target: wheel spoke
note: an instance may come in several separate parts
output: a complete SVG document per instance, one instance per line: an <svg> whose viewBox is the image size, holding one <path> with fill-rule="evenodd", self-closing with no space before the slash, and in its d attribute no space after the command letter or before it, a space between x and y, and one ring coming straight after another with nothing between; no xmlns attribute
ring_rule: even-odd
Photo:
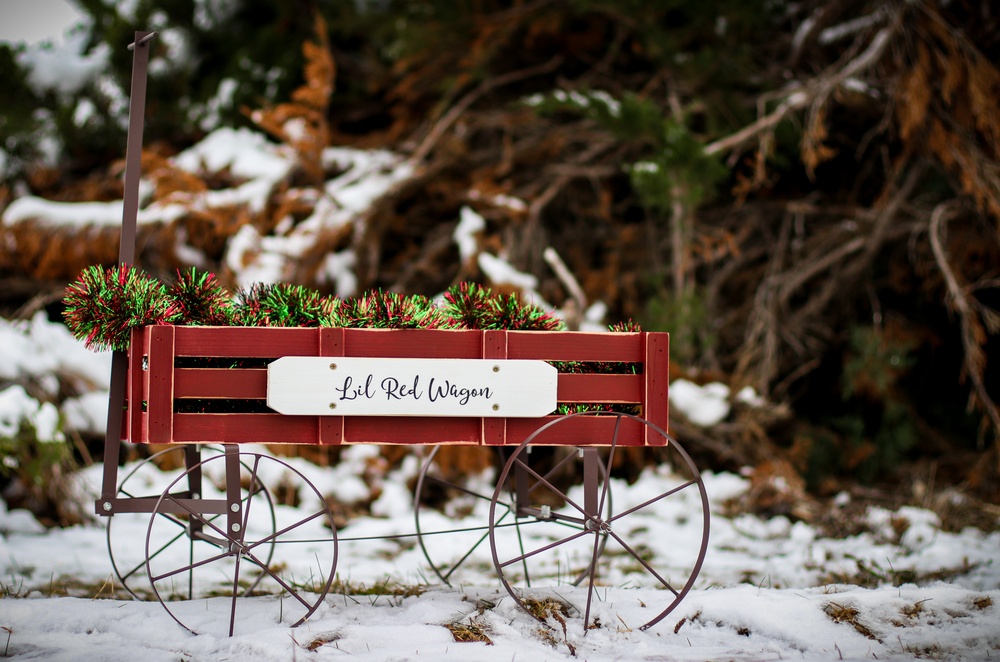
<svg viewBox="0 0 1000 662"><path fill-rule="evenodd" d="M277 573L267 566L263 564L248 552L247 556L269 576L282 587L282 589L297 600L304 606L309 607L309 603L301 597L295 589L281 578Z"/></svg>
<svg viewBox="0 0 1000 662"><path fill-rule="evenodd" d="M235 566L233 574L232 595L230 615L229 636L232 637L234 633L236 612L237 610L237 599L239 595L239 580L241 560L241 555L236 553Z"/></svg>
<svg viewBox="0 0 1000 662"><path fill-rule="evenodd" d="M529 495L538 487L542 485L551 485L549 479L553 476L565 465L573 461L574 457L573 453L568 453L547 472L544 477L539 477L540 481L531 486L528 491Z"/></svg>
<svg viewBox="0 0 1000 662"><path fill-rule="evenodd" d="M637 561L654 577L666 588L676 596L680 595L668 581L662 578L659 573L614 531L609 531L609 534Z"/></svg>
<svg viewBox="0 0 1000 662"><path fill-rule="evenodd" d="M606 467L606 471L610 472L614 465L614 459L617 448L618 436L622 419L619 415L616 419L609 456ZM604 511L604 505L610 489L610 480L606 477L603 484L597 513L599 517Z"/></svg>
<svg viewBox="0 0 1000 662"><path fill-rule="evenodd" d="M459 568L489 535L488 529L469 549L464 555L453 564L448 572L445 573L443 578L446 582L453 572Z"/></svg>
<svg viewBox="0 0 1000 662"><path fill-rule="evenodd" d="M427 474L424 479L433 481L439 484L450 488L460 492L482 500L489 501L492 496L480 493L439 477Z"/></svg>
<svg viewBox="0 0 1000 662"><path fill-rule="evenodd" d="M153 576L150 572L150 581L154 584L159 581L176 575L185 572L192 570L231 556L231 552L226 551L221 553L196 562L189 563L185 565L165 573Z"/></svg>
<svg viewBox="0 0 1000 662"><path fill-rule="evenodd" d="M663 493L629 509L615 515L608 520L609 524L639 510L643 509L654 503L679 492L687 488L698 483L692 480L673 489Z"/></svg>
<svg viewBox="0 0 1000 662"><path fill-rule="evenodd" d="M542 483L549 487L554 495L562 499L578 511L586 518L589 514L567 495L549 482L519 457L515 455L515 464L523 469L540 481L540 483L536 483L535 487Z"/></svg>
<svg viewBox="0 0 1000 662"><path fill-rule="evenodd" d="M304 525L311 521L328 513L329 509L323 509L290 525L285 528L246 546L244 549L251 550L263 544L273 541L278 544L298 543L303 541L296 540L279 542L277 538L294 529Z"/></svg>
<svg viewBox="0 0 1000 662"><path fill-rule="evenodd" d="M228 534L213 523L220 516L217 514L210 518L206 518L203 514L196 511L190 506L182 501L177 500L174 496L165 494L161 499L161 501L172 503L188 512L189 516L193 519L206 525L217 533L224 540L229 540ZM164 512L158 510L154 512L154 516L163 516ZM172 521L179 522L183 520L173 520L173 518L166 518Z"/></svg>
<svg viewBox="0 0 1000 662"><path fill-rule="evenodd" d="M489 535L489 527L483 527L484 533L469 549L460 559L453 564L451 568L442 578L446 583L453 572L457 570L474 551L481 545L483 541L487 539ZM497 521L501 521L513 512L509 510ZM517 526L516 522L502 526Z"/></svg>
<svg viewBox="0 0 1000 662"><path fill-rule="evenodd" d="M508 560L500 564L501 568L534 556L565 544L577 539L590 532L584 530L573 535L548 544L542 547Z"/></svg>
<svg viewBox="0 0 1000 662"><path fill-rule="evenodd" d="M519 549L521 553L522 569L524 573L524 580L526 585L530 587L531 585L531 573L527 563L527 557L525 554L525 547L522 529L519 525L516 529L516 533ZM515 524L519 522L519 518L515 517Z"/></svg>
<svg viewBox="0 0 1000 662"><path fill-rule="evenodd" d="M248 523L251 509L252 500L253 494L248 487L248 493L245 499L245 503L242 521L242 527L240 533L241 543L244 538ZM261 456L255 456L248 485L251 487L257 484L257 472Z"/></svg>

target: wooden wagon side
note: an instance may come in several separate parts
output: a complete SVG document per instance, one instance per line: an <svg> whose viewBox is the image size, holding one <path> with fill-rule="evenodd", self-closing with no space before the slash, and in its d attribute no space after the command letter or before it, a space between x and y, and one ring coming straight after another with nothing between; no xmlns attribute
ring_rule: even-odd
<svg viewBox="0 0 1000 662"><path fill-rule="evenodd" d="M636 406L644 420L666 431L668 424L668 333L604 333L403 329L207 327L157 325L134 330L131 344L123 438L136 443L242 443L339 445L355 443L501 445L516 445L559 415L538 418L290 416L268 411L264 405L267 395L267 362L286 356L400 358L497 359L529 359L556 362L592 362L630 364L629 374L559 373L557 402ZM553 428L535 440L538 444L587 446L607 443L614 420L578 419ZM650 432L651 428L631 419L619 431L622 446L662 445L665 437Z"/></svg>

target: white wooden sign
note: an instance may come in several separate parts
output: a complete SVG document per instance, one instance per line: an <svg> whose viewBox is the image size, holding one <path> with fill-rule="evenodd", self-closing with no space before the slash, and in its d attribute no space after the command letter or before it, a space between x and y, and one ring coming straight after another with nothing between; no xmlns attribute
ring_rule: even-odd
<svg viewBox="0 0 1000 662"><path fill-rule="evenodd" d="M556 410L557 369L542 360L360 358L356 357L306 357L288 356L268 364L267 391L267 406L282 414L355 416L386 415L395 416L542 417Z"/></svg>

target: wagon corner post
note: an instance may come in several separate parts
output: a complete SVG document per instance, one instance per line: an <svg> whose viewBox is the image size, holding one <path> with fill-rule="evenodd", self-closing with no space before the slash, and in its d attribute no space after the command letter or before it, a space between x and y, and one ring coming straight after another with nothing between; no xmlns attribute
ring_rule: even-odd
<svg viewBox="0 0 1000 662"><path fill-rule="evenodd" d="M648 422L665 432L669 432L669 404L668 400L669 376L669 334L665 332L649 332L645 334L644 394L643 392L644 406L643 415ZM647 427L645 433L645 445L660 446L667 444L667 437L656 432L655 428Z"/></svg>

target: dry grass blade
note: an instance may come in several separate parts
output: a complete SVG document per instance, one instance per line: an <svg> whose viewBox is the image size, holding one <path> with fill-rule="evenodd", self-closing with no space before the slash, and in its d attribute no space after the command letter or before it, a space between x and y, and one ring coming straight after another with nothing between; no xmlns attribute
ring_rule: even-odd
<svg viewBox="0 0 1000 662"><path fill-rule="evenodd" d="M467 623L454 622L444 625L452 634L455 641L460 643L475 642L480 642L489 645L493 645L493 642L488 635L485 627L474 618Z"/></svg>
<svg viewBox="0 0 1000 662"><path fill-rule="evenodd" d="M840 603L830 602L824 608L824 612L836 623L848 623L860 634L868 638L882 643L882 640L868 627L858 620L859 610L853 607L839 604Z"/></svg>

